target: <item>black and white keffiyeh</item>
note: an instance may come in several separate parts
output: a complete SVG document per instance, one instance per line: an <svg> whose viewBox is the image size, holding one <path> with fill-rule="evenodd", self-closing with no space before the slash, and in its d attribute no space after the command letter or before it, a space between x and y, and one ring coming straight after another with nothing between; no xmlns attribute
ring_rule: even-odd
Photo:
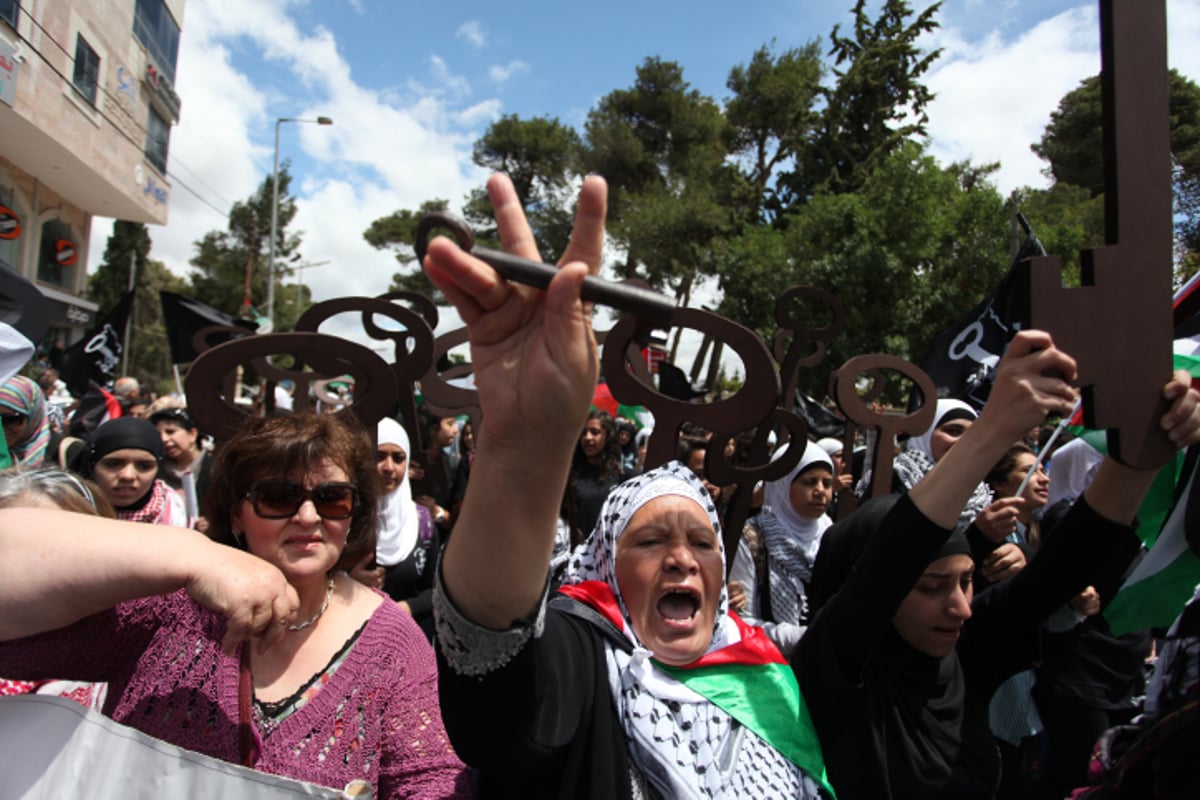
<svg viewBox="0 0 1200 800"><path fill-rule="evenodd" d="M572 552L564 582L569 585L591 580L606 582L616 598L632 652L606 644L609 687L637 769L662 797L679 798L773 797L820 798L818 785L793 763L714 704L653 664L651 652L641 645L616 579L617 540L637 510L651 500L673 494L691 499L705 510L721 542L720 520L707 490L686 466L676 461L620 484L608 496L592 534ZM741 634L728 612L728 594L722 585L709 652L740 642Z"/></svg>

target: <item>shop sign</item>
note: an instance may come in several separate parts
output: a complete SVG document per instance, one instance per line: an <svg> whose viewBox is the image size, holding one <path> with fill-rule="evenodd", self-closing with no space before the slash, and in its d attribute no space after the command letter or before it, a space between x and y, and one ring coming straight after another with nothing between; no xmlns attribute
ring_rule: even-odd
<svg viewBox="0 0 1200 800"><path fill-rule="evenodd" d="M75 245L70 241L66 239L60 239L55 242L55 256L56 262L59 266L64 267L73 266L77 261L77 251Z"/></svg>
<svg viewBox="0 0 1200 800"><path fill-rule="evenodd" d="M13 240L18 238L21 234L22 230L19 218L15 212L10 208L0 205L0 240Z"/></svg>

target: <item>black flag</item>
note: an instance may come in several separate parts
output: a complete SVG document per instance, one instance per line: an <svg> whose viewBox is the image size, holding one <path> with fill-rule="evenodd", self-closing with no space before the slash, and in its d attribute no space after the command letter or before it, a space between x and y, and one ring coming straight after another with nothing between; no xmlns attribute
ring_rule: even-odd
<svg viewBox="0 0 1200 800"><path fill-rule="evenodd" d="M935 338L919 365L934 382L938 397L959 399L980 410L985 405L995 374L995 367L1009 342L1019 329L1021 296L1016 290L1015 267L1026 258L1045 255L1046 251L1023 216L1018 213L1017 218L1025 231L1026 237L1008 272L995 288L955 325Z"/></svg>
<svg viewBox="0 0 1200 800"><path fill-rule="evenodd" d="M253 334L258 328L256 323L234 317L219 311L195 299L167 291L159 291L170 350L173 365L193 362L199 354L194 345L193 340L196 333L205 328L219 326L244 328L247 334ZM214 346L238 337L234 332L226 332L208 339L210 345Z"/></svg>
<svg viewBox="0 0 1200 800"><path fill-rule="evenodd" d="M704 396L705 392L694 389L683 371L671 363L664 361L658 364L659 374L659 389L661 393L670 397L688 402L698 397Z"/></svg>
<svg viewBox="0 0 1200 800"><path fill-rule="evenodd" d="M47 333L49 322L48 305L44 297L36 287L0 258L0 382L4 382L24 366Z"/></svg>
<svg viewBox="0 0 1200 800"><path fill-rule="evenodd" d="M77 398L81 397L88 391L90 381L103 388L111 388L123 354L125 327L130 314L134 297L134 290L129 290L116 305L88 334L65 350L60 361L59 372L69 391Z"/></svg>

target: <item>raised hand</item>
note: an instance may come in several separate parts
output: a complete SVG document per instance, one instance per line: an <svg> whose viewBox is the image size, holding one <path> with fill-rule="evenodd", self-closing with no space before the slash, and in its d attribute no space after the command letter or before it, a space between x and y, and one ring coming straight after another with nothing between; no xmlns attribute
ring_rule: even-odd
<svg viewBox="0 0 1200 800"><path fill-rule="evenodd" d="M591 328L590 314L579 299L579 286L585 274L599 272L608 191L602 178L590 177L583 182L572 239L561 262L562 269L545 292L505 281L490 266L462 251L454 242L442 236L430 242L424 267L428 276L455 306L469 330L474 373L485 418L482 435L504 442L535 432L557 434L573 440L585 416L599 371L596 342ZM494 175L487 185L504 251L530 259L539 259L536 245L511 181L504 175Z"/></svg>

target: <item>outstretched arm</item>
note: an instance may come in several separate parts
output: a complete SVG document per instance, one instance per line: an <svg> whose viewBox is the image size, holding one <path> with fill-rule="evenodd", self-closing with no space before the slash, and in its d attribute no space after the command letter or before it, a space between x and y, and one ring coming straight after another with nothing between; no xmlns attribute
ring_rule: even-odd
<svg viewBox="0 0 1200 800"><path fill-rule="evenodd" d="M475 465L455 528L442 558L442 576L447 593L466 618L491 629L507 629L536 610L544 586L555 534L555 524L575 442L587 412L599 371L597 348L590 321L590 312L579 299L583 277L599 271L608 190L602 178L588 177L582 186L574 231L559 272L545 292L506 282L488 265L466 253L446 237L431 241L424 265L427 275L455 306L468 328L474 373L484 420L478 439ZM498 174L489 180L488 187L504 251L537 260L537 247L510 179Z"/></svg>
<svg viewBox="0 0 1200 800"><path fill-rule="evenodd" d="M228 617L228 631L223 644L228 652L241 640L258 637L260 649L266 649L283 634L298 606L296 593L276 567L253 555L214 542L194 530L120 521L43 508L8 508L0 512L0 640L13 639L62 627L125 600L172 592L184 587L195 601Z"/></svg>

